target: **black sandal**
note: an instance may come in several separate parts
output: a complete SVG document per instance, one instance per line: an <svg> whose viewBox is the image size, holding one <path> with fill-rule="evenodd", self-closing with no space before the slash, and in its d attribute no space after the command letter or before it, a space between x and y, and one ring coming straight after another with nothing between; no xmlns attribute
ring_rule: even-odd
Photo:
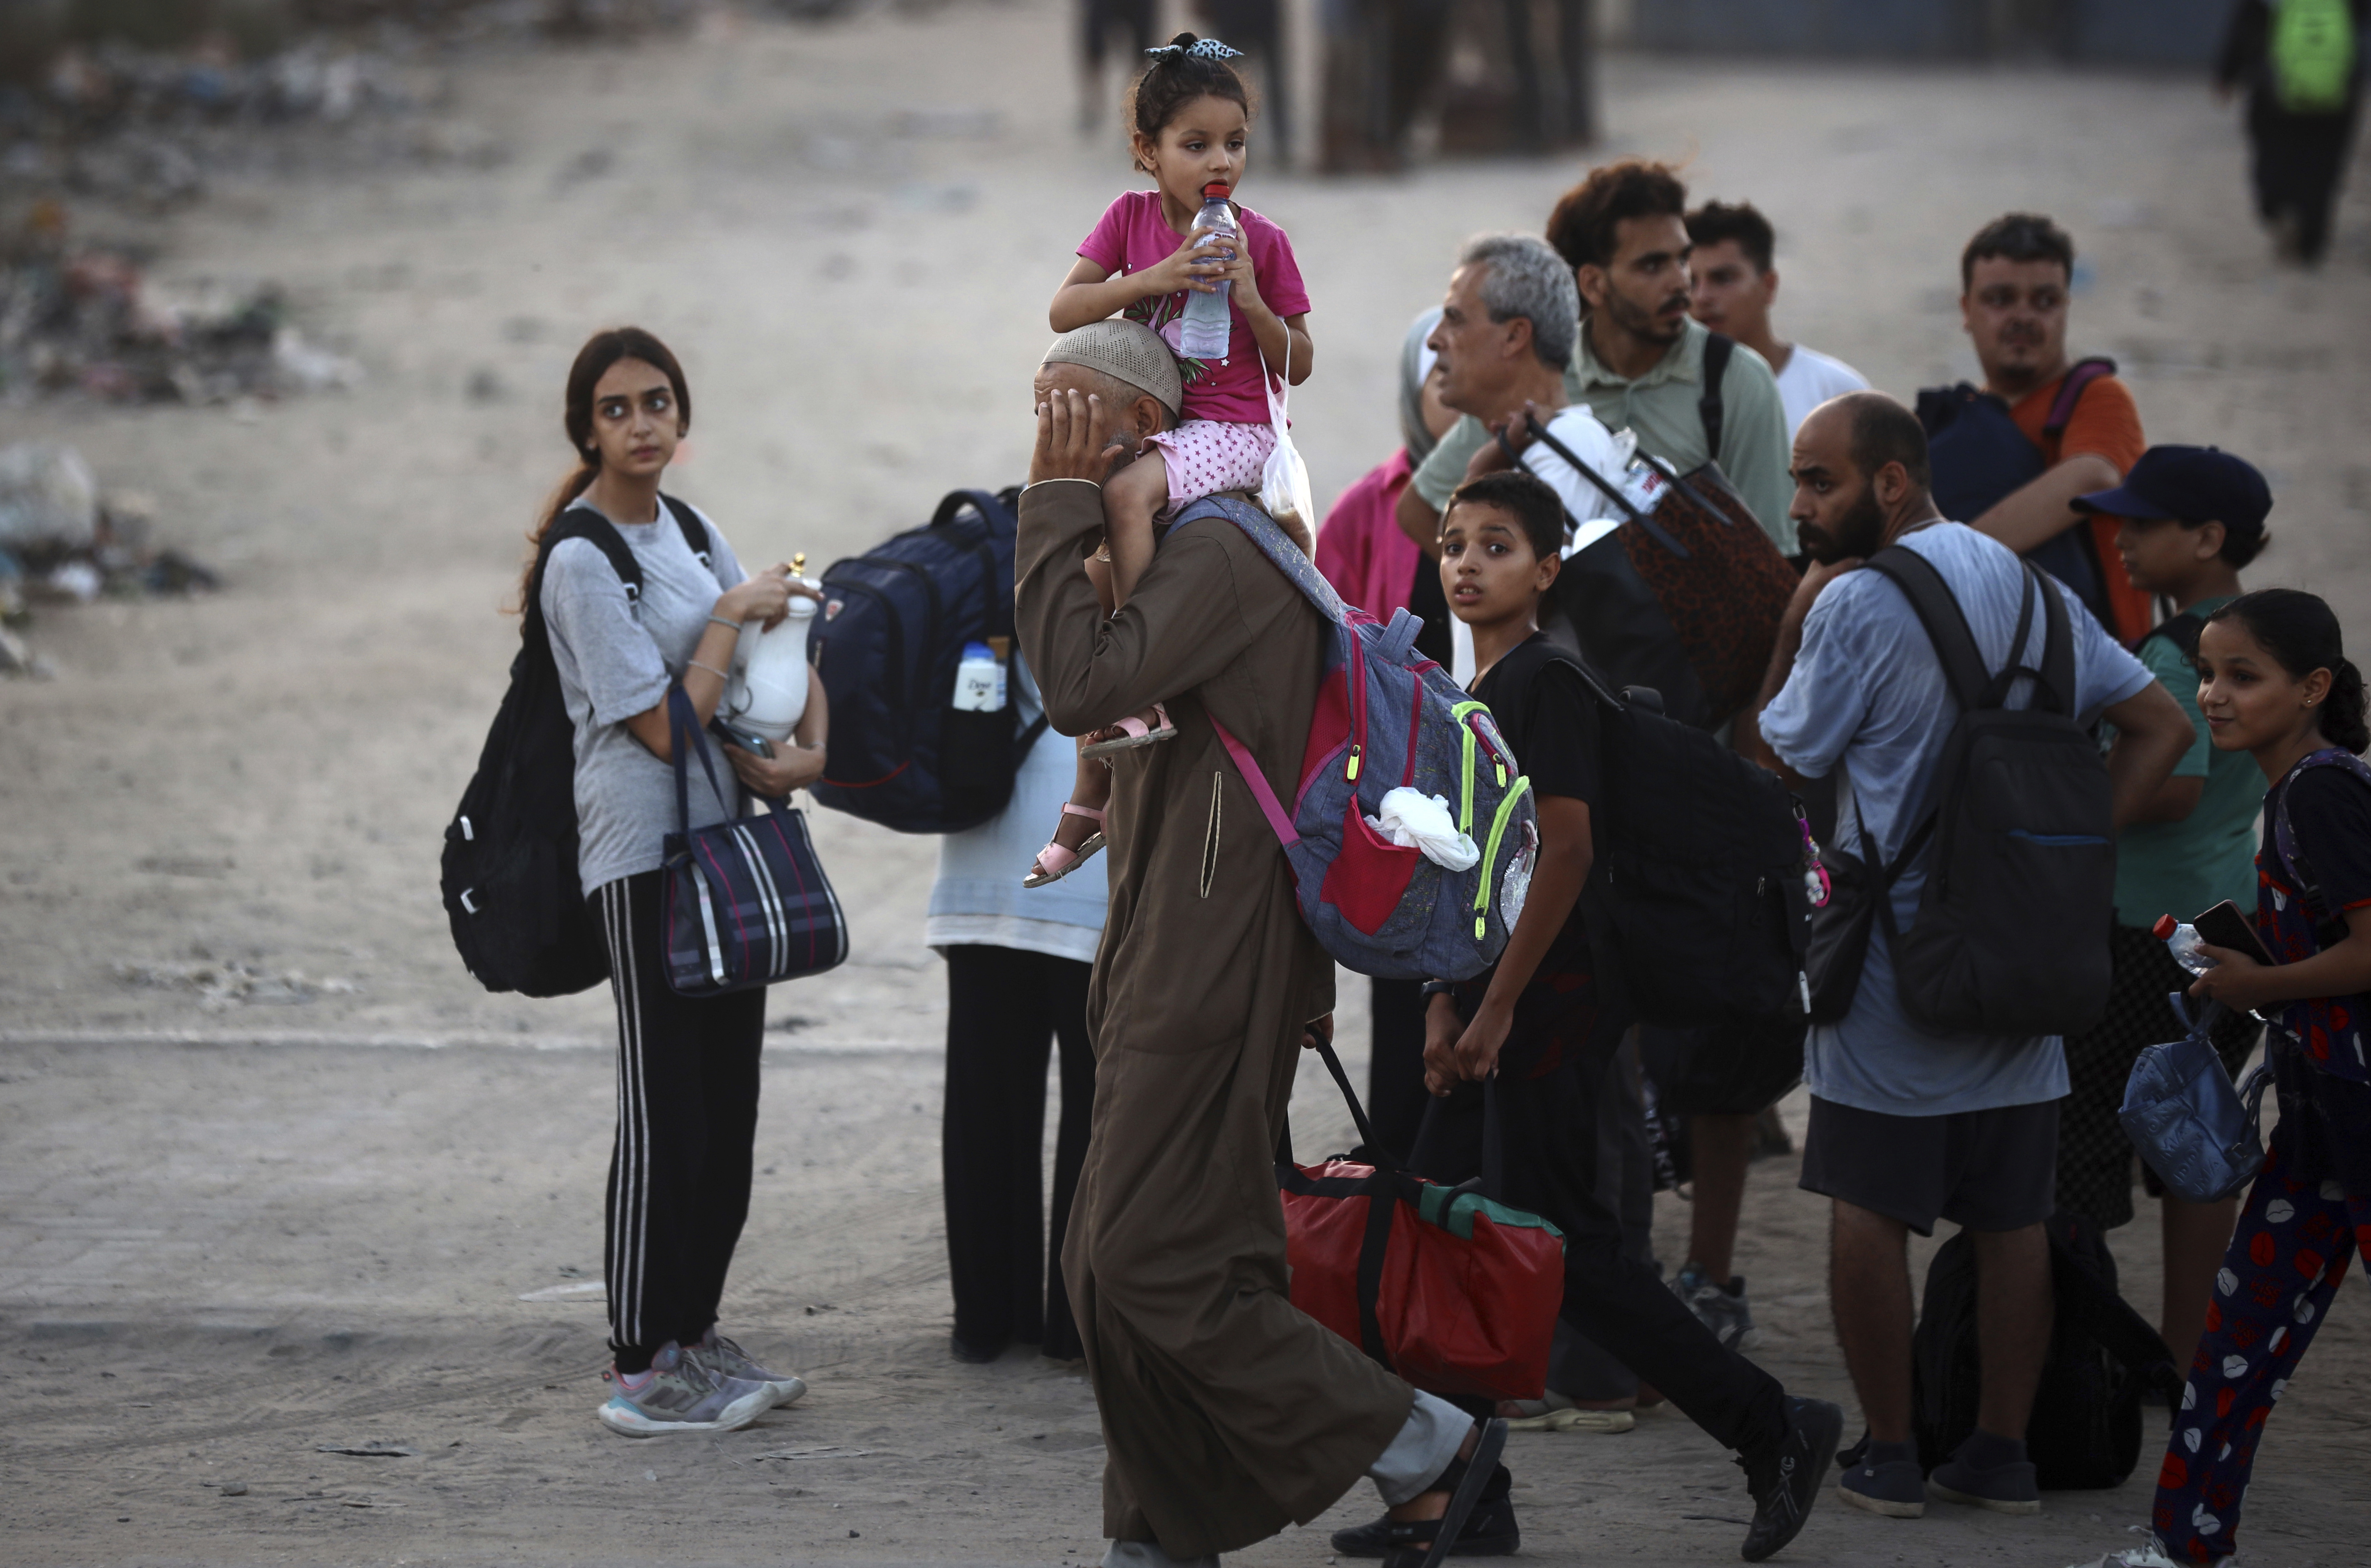
<svg viewBox="0 0 2371 1568"><path fill-rule="evenodd" d="M1448 1509L1437 1519L1391 1522L1383 1568L1437 1568L1450 1554L1475 1506L1490 1482L1505 1447L1509 1427L1504 1418L1492 1418L1476 1424L1479 1435L1473 1455L1452 1459L1428 1491L1450 1491Z"/></svg>

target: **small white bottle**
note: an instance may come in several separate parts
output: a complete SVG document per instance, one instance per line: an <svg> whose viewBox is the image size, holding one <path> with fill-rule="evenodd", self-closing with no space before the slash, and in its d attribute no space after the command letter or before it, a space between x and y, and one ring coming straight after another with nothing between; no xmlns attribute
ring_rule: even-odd
<svg viewBox="0 0 2371 1568"><path fill-rule="evenodd" d="M958 710L1000 711L1006 706L1006 680L1004 665L989 644L978 640L966 643L956 672L952 706Z"/></svg>
<svg viewBox="0 0 2371 1568"><path fill-rule="evenodd" d="M2178 922L2169 915L2164 915L2152 928L2152 934L2165 941L2172 957L2192 974L2202 974L2216 965L2216 961L2204 953L2203 940L2192 925Z"/></svg>

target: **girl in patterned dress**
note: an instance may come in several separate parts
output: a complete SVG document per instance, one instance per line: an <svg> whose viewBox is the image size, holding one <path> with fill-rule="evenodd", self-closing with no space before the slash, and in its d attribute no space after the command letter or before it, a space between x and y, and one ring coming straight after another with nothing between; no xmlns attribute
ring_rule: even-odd
<svg viewBox="0 0 2371 1568"><path fill-rule="evenodd" d="M1208 191L1231 194L1240 184L1247 156L1251 95L1231 61L1240 53L1221 43L1184 33L1159 50L1128 91L1125 112L1135 166L1156 188L1121 194L1085 239L1048 312L1058 334L1118 315L1144 321L1177 352L1188 295L1230 285L1228 352L1216 359L1182 359L1183 420L1174 429L1151 437L1145 451L1105 484L1106 542L1091 569L1107 615L1125 605L1153 554L1156 520L1215 492L1258 489L1276 439L1268 407L1269 388L1302 383L1311 372L1312 346L1305 324L1309 303L1290 240L1278 225L1234 202L1239 238L1188 236ZM1084 739L1076 789L1049 844L1025 879L1032 887L1058 879L1098 849L1109 772L1100 759L1114 751L1165 740L1175 733L1158 707ZM1312 548L1306 519L1279 518L1305 552Z"/></svg>
<svg viewBox="0 0 2371 1568"><path fill-rule="evenodd" d="M2209 616L2199 640L2200 703L2217 749L2250 751L2272 786L2265 799L2256 927L2275 963L2209 945L2215 965L2192 985L2191 995L2273 1018L2266 1047L2279 1097L2279 1119L2225 1256L2157 1479L2148 1545L2109 1554L2101 1568L2156 1568L2229 1558L2261 1432L2357 1252L2371 1241L2371 769L2358 754L2371 742L2363 678L2342 653L2339 624L2322 599L2293 589L2245 594Z"/></svg>

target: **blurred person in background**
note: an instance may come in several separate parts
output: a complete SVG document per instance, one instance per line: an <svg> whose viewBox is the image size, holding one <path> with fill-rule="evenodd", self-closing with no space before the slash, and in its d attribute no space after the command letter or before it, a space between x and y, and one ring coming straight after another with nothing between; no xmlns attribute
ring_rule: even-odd
<svg viewBox="0 0 2371 1568"><path fill-rule="evenodd" d="M2089 613L2129 647L2148 630L2154 617L2150 595L2134 586L2112 546L2119 521L2076 510L2076 497L2113 488L2146 446L2136 406L2109 361L2070 363L2066 344L2076 255L2072 237L2045 215L2012 212L1984 226L1963 248L1960 310L1984 380L1978 397L1961 387L1920 392L1918 412L1930 438L1934 495L1942 510L2024 556L2074 590ZM2071 409L2060 408L2062 388L2075 395Z"/></svg>
<svg viewBox="0 0 2371 1568"><path fill-rule="evenodd" d="M2279 257L2309 267L2318 265L2327 249L2331 210L2353 144L2371 31L2371 0L2241 0L2233 14L2216 67L2218 97L2247 91L2246 127L2252 152L2252 185L2259 214L2273 230Z"/></svg>
<svg viewBox="0 0 2371 1568"><path fill-rule="evenodd" d="M1418 112L1433 101L1447 63L1451 0L1326 0L1317 7L1324 45L1321 121L1317 130L1319 165L1327 173L1395 170L1405 166L1408 133Z"/></svg>
<svg viewBox="0 0 2371 1568"><path fill-rule="evenodd" d="M1686 224L1693 248L1688 259L1693 282L1691 310L1695 319L1712 331L1725 334L1759 353L1773 370L1784 409L1788 442L1810 411L1829 398L1869 386L1866 378L1845 363L1800 344L1777 339L1769 317L1778 294L1780 279L1774 264L1775 233L1767 219L1750 203L1726 204L1712 201L1687 215Z"/></svg>
<svg viewBox="0 0 2371 1568"><path fill-rule="evenodd" d="M1290 167L1293 143L1291 73L1286 44L1287 30L1281 0L1194 0L1194 10L1209 35L1226 37L1241 47L1247 63L1261 71L1261 119L1274 168Z"/></svg>
<svg viewBox="0 0 2371 1568"><path fill-rule="evenodd" d="M1316 538L1315 564L1344 599L1388 622L1399 608L1408 608L1424 621L1417 648L1447 669L1452 658L1447 604L1433 563L1397 526L1394 509L1414 469L1458 415L1440 401L1436 353L1426 344L1441 314L1438 306L1417 316L1403 340L1399 365L1399 413L1404 446L1343 491L1328 513ZM1424 1007L1420 981L1372 978L1371 984L1370 1116L1377 1136L1394 1157L1404 1158L1412 1146L1428 1099L1423 1089Z"/></svg>
<svg viewBox="0 0 2371 1568"><path fill-rule="evenodd" d="M1081 92L1078 123L1081 134L1092 134L1101 124L1105 105L1110 101L1107 58L1116 53L1122 75L1132 76L1140 69L1146 52L1155 44L1159 19L1158 0L1079 0Z"/></svg>
<svg viewBox="0 0 2371 1568"><path fill-rule="evenodd" d="M1685 473L1714 458L1784 554L1795 553L1783 406L1770 368L1759 354L1725 338L1718 340L1689 315L1691 285L1684 186L1667 166L1631 158L1600 167L1562 197L1549 217L1546 238L1574 272L1583 313L1580 331L1564 375L1567 402L1584 404L1609 431L1633 430L1639 448ZM1468 461L1490 438L1481 420L1463 418L1418 468L1398 506L1402 528L1423 547L1433 548L1440 508L1465 476Z"/></svg>

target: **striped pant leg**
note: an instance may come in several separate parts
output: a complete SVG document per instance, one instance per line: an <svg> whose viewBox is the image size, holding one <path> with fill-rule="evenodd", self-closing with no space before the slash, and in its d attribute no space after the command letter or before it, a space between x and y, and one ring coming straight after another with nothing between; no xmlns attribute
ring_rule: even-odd
<svg viewBox="0 0 2371 1568"><path fill-rule="evenodd" d="M2179 1561L2209 1562L2233 1554L2239 1515L2262 1428L2325 1314L2363 1237L2371 1236L2371 1197L2350 1195L2339 1182L2290 1175L2294 1152L2276 1133L2267 1166L2251 1187L2216 1282L2203 1337L2184 1389L2158 1480L2151 1525L2169 1555Z"/></svg>
<svg viewBox="0 0 2371 1568"><path fill-rule="evenodd" d="M665 983L661 873L652 871L606 883L594 894L611 953L612 988L618 1012L617 1125L605 1209L605 1268L612 1346L620 1371L639 1372L667 1342L695 1338L708 1328L746 1209L755 1122L757 1062L763 1014L762 990L702 1000L681 998Z"/></svg>

